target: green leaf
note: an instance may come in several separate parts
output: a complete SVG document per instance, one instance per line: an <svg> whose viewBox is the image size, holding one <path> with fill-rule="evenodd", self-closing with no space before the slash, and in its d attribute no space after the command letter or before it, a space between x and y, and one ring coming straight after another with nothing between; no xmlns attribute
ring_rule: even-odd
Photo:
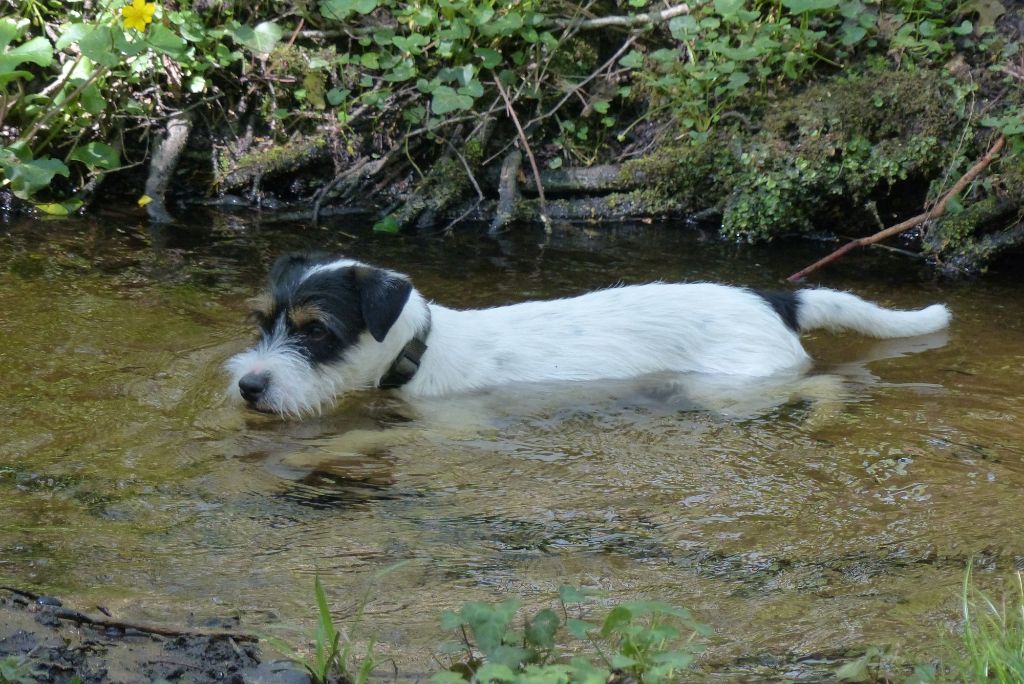
<svg viewBox="0 0 1024 684"><path fill-rule="evenodd" d="M332 88L326 92L326 98L328 103L333 106L338 106L347 99L350 94L349 89L342 89Z"/></svg>
<svg viewBox="0 0 1024 684"><path fill-rule="evenodd" d="M78 43L81 54L96 63L107 66L115 66L121 63L122 58L114 46L114 35L110 26L99 25L84 33L79 36Z"/></svg>
<svg viewBox="0 0 1024 684"><path fill-rule="evenodd" d="M430 26L437 20L437 14L433 7L428 4L423 4L418 7L416 12L412 16L414 23L421 28L425 28Z"/></svg>
<svg viewBox="0 0 1024 684"><path fill-rule="evenodd" d="M283 36L283 29L274 22L267 21L261 23L254 27L240 26L230 29L229 33L234 40L258 55L264 56L270 53Z"/></svg>
<svg viewBox="0 0 1024 684"><path fill-rule="evenodd" d="M850 682L865 682L871 680L868 664L868 656L863 656L845 664L836 671L835 676L839 681Z"/></svg>
<svg viewBox="0 0 1024 684"><path fill-rule="evenodd" d="M0 52L0 73L10 71L22 63L29 62L44 67L49 66L53 59L53 48L47 39L42 37L35 37L11 49Z"/></svg>
<svg viewBox="0 0 1024 684"><path fill-rule="evenodd" d="M582 620L571 618L566 621L566 629L571 635L578 639L584 639L588 638L590 630L591 631L597 628L592 624Z"/></svg>
<svg viewBox="0 0 1024 684"><path fill-rule="evenodd" d="M82 162L91 168L113 169L120 165L120 160L118 152L110 145L100 142L91 142L77 148L71 155L69 159Z"/></svg>
<svg viewBox="0 0 1024 684"><path fill-rule="evenodd" d="M461 674L450 671L442 671L433 675L429 681L433 684L465 684L466 680Z"/></svg>
<svg viewBox="0 0 1024 684"><path fill-rule="evenodd" d="M689 15L684 15L672 18L669 22L669 29L671 34L676 40L683 41L687 41L692 39L699 33L699 27L698 23L694 17Z"/></svg>
<svg viewBox="0 0 1024 684"><path fill-rule="evenodd" d="M559 589L559 597L562 602L568 604L573 604L584 603L587 599L586 593L582 590L570 585L562 585Z"/></svg>
<svg viewBox="0 0 1024 684"><path fill-rule="evenodd" d="M461 615L449 610L444 610L441 615L441 627L446 631L451 631L459 628L463 623Z"/></svg>
<svg viewBox="0 0 1024 684"><path fill-rule="evenodd" d="M336 21L342 21L355 11L355 4L354 0L326 0L320 3L320 14L325 18Z"/></svg>
<svg viewBox="0 0 1024 684"><path fill-rule="evenodd" d="M10 44L15 38L19 37L28 25L27 20L16 21L10 18L2 18L0 21L0 48L3 48Z"/></svg>
<svg viewBox="0 0 1024 684"><path fill-rule="evenodd" d="M781 0L781 4L795 14L800 14L810 12L816 12L834 9L839 6L839 0Z"/></svg>
<svg viewBox="0 0 1024 684"><path fill-rule="evenodd" d="M523 15L513 10L494 20L482 24L478 24L481 34L488 36L503 36L508 37L513 35L519 31L524 25Z"/></svg>
<svg viewBox="0 0 1024 684"><path fill-rule="evenodd" d="M516 678L515 674L512 669L505 665L493 663L488 663L478 669L475 675L476 681L484 683L497 681L502 682L513 682Z"/></svg>
<svg viewBox="0 0 1024 684"><path fill-rule="evenodd" d="M99 87L94 84L84 89L79 97L79 101L83 109L90 114L96 115L105 111L108 104L107 100ZM77 87L84 83L84 79L74 79L69 83L69 87Z"/></svg>
<svg viewBox="0 0 1024 684"><path fill-rule="evenodd" d="M489 48L477 48L475 51L475 55L480 59L484 68L488 69L492 69L502 62L503 59L501 53L496 50Z"/></svg>
<svg viewBox="0 0 1024 684"><path fill-rule="evenodd" d="M473 105L474 99L470 96L457 93L451 86L440 85L433 91L431 105L431 110L434 114L441 115L456 111L470 109Z"/></svg>
<svg viewBox="0 0 1024 684"><path fill-rule="evenodd" d="M388 215L381 220L375 223L372 228L373 232L378 232L394 234L399 232L400 226L397 220L392 215Z"/></svg>
<svg viewBox="0 0 1024 684"><path fill-rule="evenodd" d="M481 97L484 93L484 89L481 83L476 80L472 80L463 87L458 89L457 92L462 95L466 95L475 99Z"/></svg>
<svg viewBox="0 0 1024 684"><path fill-rule="evenodd" d="M607 637L631 622L633 616L631 611L623 605L619 605L612 609L606 617L602 625L600 632L602 637Z"/></svg>
<svg viewBox="0 0 1024 684"><path fill-rule="evenodd" d="M10 164L5 162L2 168L9 182L13 193L21 199L27 199L37 191L48 186L55 175L68 176L70 171L61 161L50 158L43 158L35 160L21 161Z"/></svg>
<svg viewBox="0 0 1024 684"><path fill-rule="evenodd" d="M486 653L493 653L503 642L510 623L519 605L518 601L511 600L493 605L477 602L469 602L464 605L461 612L464 621L469 624L479 648Z"/></svg>
<svg viewBox="0 0 1024 684"><path fill-rule="evenodd" d="M554 636L560 625L560 620L557 614L550 609L542 609L528 623L525 630L525 637L531 645L544 649L552 649L555 643Z"/></svg>
<svg viewBox="0 0 1024 684"><path fill-rule="evenodd" d="M642 53L636 50L632 50L619 60L619 64L630 69L643 67L644 62L644 58Z"/></svg>
<svg viewBox="0 0 1024 684"><path fill-rule="evenodd" d="M628 656L620 654L614 654L609 659L610 663L613 668L623 670L631 668L637 664L636 660Z"/></svg>
<svg viewBox="0 0 1024 684"><path fill-rule="evenodd" d="M31 72L17 70L5 72L0 71L0 87L4 87L8 83L19 78L30 78L34 75Z"/></svg>
<svg viewBox="0 0 1024 684"><path fill-rule="evenodd" d="M146 36L146 40L151 47L158 52L163 53L175 59L180 59L185 56L187 46L184 40L173 31L163 24L154 23L150 29Z"/></svg>
<svg viewBox="0 0 1024 684"><path fill-rule="evenodd" d="M738 13L743 7L745 3L745 0L714 0L715 11L724 18L728 18Z"/></svg>
<svg viewBox="0 0 1024 684"><path fill-rule="evenodd" d="M369 52L361 54L360 61L363 67L370 69L377 69L380 67L379 56L377 52Z"/></svg>
<svg viewBox="0 0 1024 684"><path fill-rule="evenodd" d="M53 216L67 216L76 211L82 206L82 201L78 200L69 200L64 202L54 203L50 203L36 204L35 207L44 213Z"/></svg>

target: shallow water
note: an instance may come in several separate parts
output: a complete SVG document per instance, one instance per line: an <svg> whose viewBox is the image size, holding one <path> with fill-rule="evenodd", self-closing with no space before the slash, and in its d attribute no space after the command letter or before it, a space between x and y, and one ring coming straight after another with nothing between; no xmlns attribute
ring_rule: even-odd
<svg viewBox="0 0 1024 684"><path fill-rule="evenodd" d="M103 605L120 618L196 625L237 615L245 628L303 644L313 625L312 577L319 572L340 619L349 619L366 603L360 634L375 637L404 673L431 670L441 611L471 600L524 599L528 605L548 605L562 583L600 587L608 602L650 596L688 607L717 630L708 659L711 669L803 657L878 644L913 659L934 654L955 622L964 566L972 557L988 587L1024 565L1024 424L1024 283L1011 274L967 285L937 284L905 257L882 252L850 256L816 281L906 308L946 300L955 314L950 334L889 343L820 333L806 338L817 364L811 381L724 388L661 378L567 389L545 387L414 407L372 392L348 398L330 414L296 423L254 415L225 400L224 359L251 340L245 305L274 256L291 248L321 246L407 272L430 298L455 306L481 306L575 293L620 282L709 279L771 288L822 250L811 246L751 249L724 245L685 227L562 229L546 243L538 234L503 239L376 236L345 222L321 229L266 225L249 218L209 217L166 233L151 232L129 216L0 227L0 583L60 595L80 607Z"/></svg>

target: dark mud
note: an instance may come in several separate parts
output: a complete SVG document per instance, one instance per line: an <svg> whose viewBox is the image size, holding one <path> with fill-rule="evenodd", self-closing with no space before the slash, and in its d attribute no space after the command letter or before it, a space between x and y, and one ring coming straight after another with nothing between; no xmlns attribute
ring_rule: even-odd
<svg viewBox="0 0 1024 684"><path fill-rule="evenodd" d="M227 683L309 683L309 677L287 661L262 660L255 636L219 627L190 630L121 623L96 611L81 611L66 607L57 599L0 589L0 661L10 656L22 660L16 674L25 677L23 681L94 684L166 681L199 684L210 682Z"/></svg>

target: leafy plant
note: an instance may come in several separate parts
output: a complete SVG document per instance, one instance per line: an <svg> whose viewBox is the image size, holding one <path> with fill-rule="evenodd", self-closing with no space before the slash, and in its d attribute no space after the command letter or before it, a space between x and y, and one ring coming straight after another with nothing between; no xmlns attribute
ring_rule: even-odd
<svg viewBox="0 0 1024 684"><path fill-rule="evenodd" d="M0 659L0 684L36 684L37 678L43 676L43 673L35 671L33 663L29 656L20 656L10 655Z"/></svg>
<svg viewBox="0 0 1024 684"><path fill-rule="evenodd" d="M1024 579L1019 572L1016 576L1017 581L1013 597L998 603L971 585L971 567L968 566L964 579L961 600L963 619L963 646L966 656L959 664L959 676L963 681L994 682L1009 684L1024 681Z"/></svg>
<svg viewBox="0 0 1024 684"><path fill-rule="evenodd" d="M701 646L697 640L710 634L710 628L695 621L687 610L656 601L637 601L621 603L612 608L598 625L570 615L569 605L583 606L589 593L564 585L559 592L560 611L544 608L516 626L520 603L514 600L495 604L468 602L457 612L446 611L442 616L442 628L459 633L460 639L442 644L442 650L450 654L464 653L465 657L431 679L434 683L477 682L584 682L591 684L607 682L613 673L645 682L668 681L674 674L691 667ZM560 643L567 635L585 642L596 655L566 657Z"/></svg>
<svg viewBox="0 0 1024 684"><path fill-rule="evenodd" d="M314 581L314 596L317 608L317 623L313 640L314 648L312 656L305 656L285 642L275 638L266 640L275 648L286 655L289 659L305 668L315 684L325 684L336 681L343 681L364 684L377 665L373 656L374 642L370 643L367 656L354 671L350 668L351 657L351 641L346 637L342 646L343 635L334 623L326 593L318 575ZM356 619L350 629L357 630L365 605L365 601L359 608Z"/></svg>

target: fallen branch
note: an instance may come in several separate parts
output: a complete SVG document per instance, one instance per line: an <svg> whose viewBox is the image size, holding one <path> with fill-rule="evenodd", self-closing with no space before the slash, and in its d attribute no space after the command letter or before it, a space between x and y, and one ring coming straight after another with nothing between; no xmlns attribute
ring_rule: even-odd
<svg viewBox="0 0 1024 684"><path fill-rule="evenodd" d="M168 119L165 136L157 143L151 158L149 171L145 185L145 195L151 199L146 206L147 214L152 221L160 223L172 222L173 218L167 211L165 203L165 195L181 155L185 148L193 126L193 118L190 112L178 112Z"/></svg>
<svg viewBox="0 0 1024 684"><path fill-rule="evenodd" d="M809 274L834 261L856 248L870 245L906 231L943 215L950 200L964 190L995 158L1005 145L1005 137L1001 135L984 156L959 179L948 192L944 194L932 208L907 220L866 237L851 241L818 261L791 275L786 279L791 282L801 280Z"/></svg>
<svg viewBox="0 0 1024 684"><path fill-rule="evenodd" d="M48 603L40 603L41 595L7 586L0 586L4 590L36 602L39 607L58 618L80 624L86 624L97 627L131 630L161 636L177 637L182 636L216 637L229 638L241 641L255 642L259 640L257 636L249 634L222 630L180 628L136 622L118 620L111 618L94 617L79 611Z"/></svg>

